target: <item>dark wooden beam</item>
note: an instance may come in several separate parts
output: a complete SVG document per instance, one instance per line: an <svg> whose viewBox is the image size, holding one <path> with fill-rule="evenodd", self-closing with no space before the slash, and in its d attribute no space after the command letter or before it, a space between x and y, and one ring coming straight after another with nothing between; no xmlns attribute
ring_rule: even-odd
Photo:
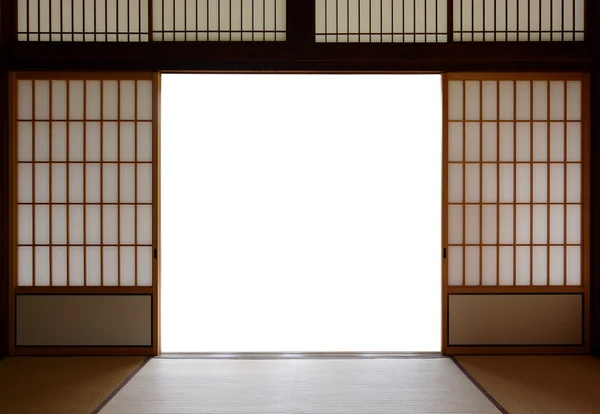
<svg viewBox="0 0 600 414"><path fill-rule="evenodd" d="M518 42L478 43L410 44L345 44L266 42L197 42L107 43L56 43L46 42L14 43L7 45L8 70L74 70L95 71L99 70L176 71L231 70L282 71L364 71L368 72L389 71L504 71L573 71L588 70L591 60L590 45L586 42L563 43L545 42L530 43Z"/></svg>
<svg viewBox="0 0 600 414"><path fill-rule="evenodd" d="M286 39L288 43L310 43L314 42L315 36L315 0L288 0L286 6Z"/></svg>
<svg viewBox="0 0 600 414"><path fill-rule="evenodd" d="M8 75L2 48L0 45L0 201L0 250L0 359L8 354L8 319L9 315L8 300L9 262L9 234L8 230L11 217L9 217L9 154L9 108Z"/></svg>

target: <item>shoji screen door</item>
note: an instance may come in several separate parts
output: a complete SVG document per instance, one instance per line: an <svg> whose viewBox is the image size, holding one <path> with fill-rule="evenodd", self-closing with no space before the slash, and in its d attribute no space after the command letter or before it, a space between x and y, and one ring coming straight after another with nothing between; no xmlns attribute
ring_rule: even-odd
<svg viewBox="0 0 600 414"><path fill-rule="evenodd" d="M445 76L444 123L444 183L443 234L445 259L443 267L444 351L449 354L488 352L577 353L589 350L589 149L586 76L577 74L510 74L490 75L450 74Z"/></svg>
<svg viewBox="0 0 600 414"><path fill-rule="evenodd" d="M76 73L18 73L12 75L12 184L12 273L11 277L12 351L16 354L54 353L153 354L158 350L157 335L158 303L156 247L158 238L157 187L157 110L158 78L149 73L90 74Z"/></svg>

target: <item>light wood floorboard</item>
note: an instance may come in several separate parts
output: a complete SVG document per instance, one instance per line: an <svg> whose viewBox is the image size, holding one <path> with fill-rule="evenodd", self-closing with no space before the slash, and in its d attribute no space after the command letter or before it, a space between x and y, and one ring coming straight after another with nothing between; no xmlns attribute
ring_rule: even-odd
<svg viewBox="0 0 600 414"><path fill-rule="evenodd" d="M498 411L458 368L450 359L402 359L238 360L166 359L158 358L149 362L102 410L102 414L166 413L225 414L272 414L276 413L345 414L456 413L465 414L499 413Z"/></svg>

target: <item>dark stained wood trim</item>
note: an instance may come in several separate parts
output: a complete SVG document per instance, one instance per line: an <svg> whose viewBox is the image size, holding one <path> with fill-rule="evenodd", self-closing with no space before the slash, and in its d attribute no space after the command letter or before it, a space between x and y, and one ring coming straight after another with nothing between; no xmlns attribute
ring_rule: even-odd
<svg viewBox="0 0 600 414"><path fill-rule="evenodd" d="M295 42L314 43L315 39L315 0L288 0L286 6L286 38L287 42Z"/></svg>
<svg viewBox="0 0 600 414"><path fill-rule="evenodd" d="M140 43L107 43L11 42L7 47L8 69L15 71L42 70L99 71L191 71L214 70L297 71L367 71L439 72L450 71L588 71L591 60L590 45L586 42L512 42L427 43L411 44L359 44L264 42L162 42Z"/></svg>
<svg viewBox="0 0 600 414"><path fill-rule="evenodd" d="M594 115L600 113L600 65L596 64L594 69L591 74L590 141L590 227L590 290L591 320L591 352L595 355L600 357L600 218L598 214L600 207L600 142L596 139L600 133L600 118Z"/></svg>

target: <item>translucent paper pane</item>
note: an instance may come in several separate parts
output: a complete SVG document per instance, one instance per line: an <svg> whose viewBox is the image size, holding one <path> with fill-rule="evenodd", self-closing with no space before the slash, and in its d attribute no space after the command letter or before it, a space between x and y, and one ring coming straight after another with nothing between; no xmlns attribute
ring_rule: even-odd
<svg viewBox="0 0 600 414"><path fill-rule="evenodd" d="M564 150L565 146L564 127L564 123L551 122L550 125L550 161L557 162L564 161Z"/></svg>
<svg viewBox="0 0 600 414"><path fill-rule="evenodd" d="M564 280L565 276L564 271L565 262L564 253L564 247L559 247L551 246L550 249L550 285L564 285Z"/></svg>
<svg viewBox="0 0 600 414"><path fill-rule="evenodd" d="M581 164L567 164L567 202L572 203L577 203L581 202Z"/></svg>
<svg viewBox="0 0 600 414"><path fill-rule="evenodd" d="M111 205L103 205L103 244L118 244L118 207Z"/></svg>
<svg viewBox="0 0 600 414"><path fill-rule="evenodd" d="M499 81L500 97L500 120L514 120L514 82L510 81Z"/></svg>
<svg viewBox="0 0 600 414"><path fill-rule="evenodd" d="M71 286L84 286L84 248L77 246L75 247L69 247L69 282Z"/></svg>
<svg viewBox="0 0 600 414"><path fill-rule="evenodd" d="M533 161L548 161L548 130L547 123L541 123L537 122L533 123L534 145L534 150Z"/></svg>
<svg viewBox="0 0 600 414"><path fill-rule="evenodd" d="M567 237L566 244L579 244L582 242L581 237L582 228L581 225L581 205L567 205Z"/></svg>
<svg viewBox="0 0 600 414"><path fill-rule="evenodd" d="M500 131L500 161L505 162L510 161L514 161L514 124L510 123L502 122L499 127Z"/></svg>
<svg viewBox="0 0 600 414"><path fill-rule="evenodd" d="M135 272L136 264L135 251L135 247L120 247L120 264L121 286L135 286Z"/></svg>
<svg viewBox="0 0 600 414"><path fill-rule="evenodd" d="M516 285L530 285L531 266L530 262L531 258L531 247L518 246L516 249Z"/></svg>
<svg viewBox="0 0 600 414"><path fill-rule="evenodd" d="M69 125L69 161L74 162L80 162L84 161L84 124L80 122L70 122Z"/></svg>
<svg viewBox="0 0 600 414"><path fill-rule="evenodd" d="M86 208L86 239L88 244L101 244L101 207L98 205L87 205Z"/></svg>
<svg viewBox="0 0 600 414"><path fill-rule="evenodd" d="M531 213L530 206L526 205L516 205L516 244L529 244L531 239L530 234L531 229L530 216Z"/></svg>
<svg viewBox="0 0 600 414"><path fill-rule="evenodd" d="M83 229L84 223L84 213L83 206L79 205L71 205L68 207L69 229L69 244L83 244L84 240L84 233Z"/></svg>
<svg viewBox="0 0 600 414"><path fill-rule="evenodd" d="M500 202L514 202L514 164L500 164Z"/></svg>
<svg viewBox="0 0 600 414"><path fill-rule="evenodd" d="M516 124L517 135L516 136L516 151L517 161L522 162L526 162L530 161L531 157L531 150L530 123L520 122Z"/></svg>
<svg viewBox="0 0 600 414"><path fill-rule="evenodd" d="M128 206L122 205L120 210L121 218L121 235L120 244L135 244L135 228L136 224L135 211L135 206Z"/></svg>
<svg viewBox="0 0 600 414"><path fill-rule="evenodd" d="M123 120L135 120L135 81L124 81L126 80L120 82L120 118Z"/></svg>
<svg viewBox="0 0 600 414"><path fill-rule="evenodd" d="M137 244L152 244L152 233L153 229L152 218L152 206L137 206ZM462 233L462 226L461 231ZM461 219L462 222L462 216Z"/></svg>
<svg viewBox="0 0 600 414"><path fill-rule="evenodd" d="M548 82L544 81L533 81L533 97L534 95L533 104L534 109L533 118L535 120L548 120Z"/></svg>
<svg viewBox="0 0 600 414"><path fill-rule="evenodd" d="M463 201L463 166L460 164L448 164L448 201L454 203Z"/></svg>
<svg viewBox="0 0 600 414"><path fill-rule="evenodd" d="M533 244L546 244L548 241L548 207L544 205L534 205L533 208Z"/></svg>
<svg viewBox="0 0 600 414"><path fill-rule="evenodd" d="M463 81L448 81L448 114L449 120L463 120Z"/></svg>
<svg viewBox="0 0 600 414"><path fill-rule="evenodd" d="M52 247L52 286L67 286L67 270L68 266L67 261L67 247L61 246Z"/></svg>
<svg viewBox="0 0 600 414"><path fill-rule="evenodd" d="M35 286L50 286L50 247L35 247Z"/></svg>
<svg viewBox="0 0 600 414"><path fill-rule="evenodd" d="M465 201L468 203L480 202L480 164L466 164L465 167L466 174L465 181Z"/></svg>
<svg viewBox="0 0 600 414"><path fill-rule="evenodd" d="M57 203L66 203L67 175L67 168L66 164L56 164L52 164L52 202Z"/></svg>
<svg viewBox="0 0 600 414"><path fill-rule="evenodd" d="M49 161L50 153L50 131L48 122L37 122L34 124L35 132L35 161Z"/></svg>
<svg viewBox="0 0 600 414"><path fill-rule="evenodd" d="M135 202L135 164L120 164L120 202L125 203L131 203Z"/></svg>
<svg viewBox="0 0 600 414"><path fill-rule="evenodd" d="M497 164L482 164L482 201L487 203L492 202L497 202L498 194L497 196L498 184L498 168Z"/></svg>
<svg viewBox="0 0 600 414"><path fill-rule="evenodd" d="M18 161L33 161L33 140L32 136L33 132L31 122L19 122L18 127Z"/></svg>
<svg viewBox="0 0 600 414"><path fill-rule="evenodd" d="M509 286L514 284L513 277L514 279L514 251L513 247L499 246L499 284L502 285Z"/></svg>
<svg viewBox="0 0 600 414"><path fill-rule="evenodd" d="M103 247L103 286L117 286L119 283L119 274L118 247Z"/></svg>
<svg viewBox="0 0 600 414"><path fill-rule="evenodd" d="M500 244L512 244L514 235L514 210L513 206L501 205L500 208L500 229L499 238Z"/></svg>
<svg viewBox="0 0 600 414"><path fill-rule="evenodd" d="M565 169L563 164L550 164L550 202L556 203L557 202L563 202L565 194L564 193L564 178Z"/></svg>
<svg viewBox="0 0 600 414"><path fill-rule="evenodd" d="M69 164L68 178L69 182L69 202L74 203L81 203L84 201L83 192L84 183L83 178L83 164Z"/></svg>
<svg viewBox="0 0 600 414"><path fill-rule="evenodd" d="M137 120L152 120L152 81L137 81L137 91L138 95L137 102Z"/></svg>
<svg viewBox="0 0 600 414"><path fill-rule="evenodd" d="M581 161L581 141L581 123L575 122L568 122L567 125L567 161L572 162L576 162Z"/></svg>
<svg viewBox="0 0 600 414"><path fill-rule="evenodd" d="M108 120L118 120L119 97L118 90L119 90L118 81L103 81L103 119Z"/></svg>
<svg viewBox="0 0 600 414"><path fill-rule="evenodd" d="M543 164L535 164L533 167L534 171L533 182L534 186L533 191L533 201L537 203L541 202L545 203L548 202L548 166Z"/></svg>
<svg viewBox="0 0 600 414"><path fill-rule="evenodd" d="M32 203L32 168L31 164L18 164L18 202L23 203Z"/></svg>
<svg viewBox="0 0 600 414"><path fill-rule="evenodd" d="M463 124L456 122L452 122L448 124L448 161L453 162L461 162L463 159ZM148 142L150 145L151 141Z"/></svg>
<svg viewBox="0 0 600 414"><path fill-rule="evenodd" d="M101 126L100 122L87 122L86 125L86 160L89 162L97 162L101 161L102 152L101 151Z"/></svg>
<svg viewBox="0 0 600 414"><path fill-rule="evenodd" d="M99 203L101 200L101 175L100 164L86 164L86 185L85 189L86 193L86 203Z"/></svg>
<svg viewBox="0 0 600 414"><path fill-rule="evenodd" d="M35 164L35 202L40 203L49 203L49 164Z"/></svg>
<svg viewBox="0 0 600 414"><path fill-rule="evenodd" d="M32 206L28 205L18 205L18 244L33 244L33 213Z"/></svg>
<svg viewBox="0 0 600 414"><path fill-rule="evenodd" d="M482 244L495 244L498 242L497 237L497 229L498 223L497 210L497 206L493 205L483 205L482 208Z"/></svg>
<svg viewBox="0 0 600 414"><path fill-rule="evenodd" d="M103 203L114 203L118 202L118 164L103 164Z"/></svg>
<svg viewBox="0 0 600 414"><path fill-rule="evenodd" d="M84 117L84 81L68 81L69 93L69 115L71 120L82 120Z"/></svg>
<svg viewBox="0 0 600 414"><path fill-rule="evenodd" d="M480 97L480 82L476 81L465 81L466 107L466 113L465 120L481 120L480 109L480 104L481 106Z"/></svg>
<svg viewBox="0 0 600 414"><path fill-rule="evenodd" d="M480 161L480 123L468 122L465 125L466 129L465 134L465 149L466 161L471 162Z"/></svg>
<svg viewBox="0 0 600 414"><path fill-rule="evenodd" d="M531 198L531 190L530 175L531 173L530 164L517 164L516 167L517 177L516 175L517 192L517 196L516 201L519 203L530 202Z"/></svg>
<svg viewBox="0 0 600 414"><path fill-rule="evenodd" d="M463 284L463 247L448 247L448 282L450 286L459 286Z"/></svg>
<svg viewBox="0 0 600 414"><path fill-rule="evenodd" d="M581 81L567 81L567 120L581 120L581 102L582 98L581 93Z"/></svg>
<svg viewBox="0 0 600 414"><path fill-rule="evenodd" d="M86 116L87 120L97 120L101 119L101 81L86 81Z"/></svg>
<svg viewBox="0 0 600 414"><path fill-rule="evenodd" d="M52 122L52 160L62 162L67 161L67 137L66 139L67 131L67 126L65 122Z"/></svg>
<svg viewBox="0 0 600 414"><path fill-rule="evenodd" d="M67 244L67 207L64 205L52 205L52 244Z"/></svg>
<svg viewBox="0 0 600 414"><path fill-rule="evenodd" d="M465 285L479 285L480 281L480 247L465 247Z"/></svg>
<svg viewBox="0 0 600 414"><path fill-rule="evenodd" d="M137 247L137 268L138 286L152 286L152 266L153 262L152 253L152 247Z"/></svg>
<svg viewBox="0 0 600 414"><path fill-rule="evenodd" d="M86 258L87 269L86 274L86 281L88 286L102 286L101 271L101 247L93 247L87 247L86 250L87 257Z"/></svg>
<svg viewBox="0 0 600 414"><path fill-rule="evenodd" d="M565 120L565 109L564 105L565 99L565 82L561 81L550 81L550 120Z"/></svg>
<svg viewBox="0 0 600 414"><path fill-rule="evenodd" d="M21 120L29 120L33 119L33 92L32 81L20 80L18 82L18 118Z"/></svg>
<svg viewBox="0 0 600 414"><path fill-rule="evenodd" d="M533 249L533 285L543 286L547 285L548 279L548 259L547 254L548 250L546 246L534 246Z"/></svg>
<svg viewBox="0 0 600 414"><path fill-rule="evenodd" d="M33 251L32 247L18 247L18 286L33 286Z"/></svg>
<svg viewBox="0 0 600 414"><path fill-rule="evenodd" d="M549 207L550 211L550 244L563 244L565 240L564 239L564 214L565 216L564 206L560 205L552 205Z"/></svg>
<svg viewBox="0 0 600 414"><path fill-rule="evenodd" d="M517 116L516 120L531 120L531 84L529 81L516 81L516 102L517 106L516 110Z"/></svg>
<svg viewBox="0 0 600 414"><path fill-rule="evenodd" d="M496 285L497 279L497 247L482 247L482 285L492 286Z"/></svg>
<svg viewBox="0 0 600 414"><path fill-rule="evenodd" d="M36 244L47 245L50 241L50 219L49 214L50 210L48 205L36 205L34 210L35 218L35 227L34 231L35 235L35 240Z"/></svg>
<svg viewBox="0 0 600 414"><path fill-rule="evenodd" d="M137 131L138 135L137 140L137 153L138 161L143 162L152 162L152 123L148 122L138 122L137 125Z"/></svg>
<svg viewBox="0 0 600 414"><path fill-rule="evenodd" d="M57 120L65 120L67 117L67 85L67 81L53 80L52 83L52 119Z"/></svg>
<svg viewBox="0 0 600 414"><path fill-rule="evenodd" d="M120 124L121 129L120 142L120 156L121 161L131 162L136 160L135 147L135 123L131 122L124 122Z"/></svg>
<svg viewBox="0 0 600 414"><path fill-rule="evenodd" d="M567 285L574 286L578 286L582 284L581 273L581 248L574 246L568 246L566 249L567 259Z"/></svg>
<svg viewBox="0 0 600 414"><path fill-rule="evenodd" d="M498 160L497 137L497 123L484 122L482 128L482 156L484 162L494 162Z"/></svg>
<svg viewBox="0 0 600 414"><path fill-rule="evenodd" d="M465 242L468 244L480 244L480 206L465 205L465 226L466 236Z"/></svg>
<svg viewBox="0 0 600 414"><path fill-rule="evenodd" d="M497 95L497 88L498 86L496 81L482 81L482 92L483 120L495 120L498 118Z"/></svg>
<svg viewBox="0 0 600 414"><path fill-rule="evenodd" d="M114 162L118 161L119 157L119 152L118 137L119 133L118 128L118 124L114 122L104 122L103 125L103 135L102 139L103 143L103 161L108 162Z"/></svg>
<svg viewBox="0 0 600 414"><path fill-rule="evenodd" d="M137 169L137 190L138 202L143 203L152 203L152 164L138 164Z"/></svg>

